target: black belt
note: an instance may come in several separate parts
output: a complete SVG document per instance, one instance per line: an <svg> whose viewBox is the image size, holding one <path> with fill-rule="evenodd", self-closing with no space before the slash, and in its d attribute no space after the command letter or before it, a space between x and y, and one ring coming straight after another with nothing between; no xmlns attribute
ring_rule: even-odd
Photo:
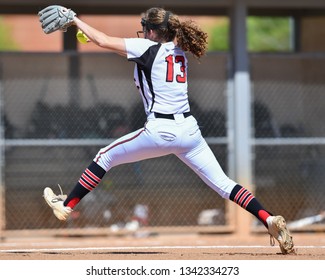
<svg viewBox="0 0 325 280"><path fill-rule="evenodd" d="M161 118L174 120L175 119L173 114L166 114L158 113L154 112L154 116L157 118ZM186 112L182 114L184 115L183 116L186 118L192 115L191 114L190 112Z"/></svg>

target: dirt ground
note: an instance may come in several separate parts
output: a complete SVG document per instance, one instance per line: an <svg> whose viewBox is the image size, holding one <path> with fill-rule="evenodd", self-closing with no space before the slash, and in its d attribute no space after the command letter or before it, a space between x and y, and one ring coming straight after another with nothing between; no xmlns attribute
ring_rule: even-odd
<svg viewBox="0 0 325 280"><path fill-rule="evenodd" d="M322 232L318 233L293 233L295 246L297 251L297 255L282 255L278 246L271 247L269 241L269 236L266 234L257 234L247 237L242 237L226 234L163 234L148 236L144 234L140 235L124 236L108 236L60 237L51 238L47 237L11 238L6 238L0 241L0 260L325 260L325 233Z"/></svg>

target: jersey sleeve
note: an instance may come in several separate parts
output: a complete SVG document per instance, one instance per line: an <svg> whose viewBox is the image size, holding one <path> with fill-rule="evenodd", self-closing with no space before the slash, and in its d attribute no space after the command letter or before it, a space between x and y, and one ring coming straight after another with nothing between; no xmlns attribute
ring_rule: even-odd
<svg viewBox="0 0 325 280"><path fill-rule="evenodd" d="M132 59L141 57L148 49L150 46L158 44L155 42L147 39L139 38L127 38L126 40L125 38L125 43L127 55L127 59L130 60Z"/></svg>

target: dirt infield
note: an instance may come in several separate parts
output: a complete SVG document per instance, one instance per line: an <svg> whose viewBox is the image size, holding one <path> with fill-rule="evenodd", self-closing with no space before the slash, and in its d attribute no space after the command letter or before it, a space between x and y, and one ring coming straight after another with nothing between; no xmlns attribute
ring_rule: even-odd
<svg viewBox="0 0 325 280"><path fill-rule="evenodd" d="M258 234L243 238L227 234L165 234L149 236L139 236L73 237L61 237L51 238L47 237L39 238L6 238L0 242L0 260L222 260L325 260L325 233L314 233L294 234L294 241L297 251L297 255L282 255L278 246L271 247L269 244L269 236L266 234Z"/></svg>

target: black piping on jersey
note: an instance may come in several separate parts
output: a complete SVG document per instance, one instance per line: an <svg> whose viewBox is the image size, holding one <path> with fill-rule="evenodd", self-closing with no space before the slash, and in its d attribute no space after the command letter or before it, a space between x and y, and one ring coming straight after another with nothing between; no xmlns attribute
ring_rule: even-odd
<svg viewBox="0 0 325 280"><path fill-rule="evenodd" d="M152 95L152 104L150 109L149 110L151 113L155 102L155 93L154 93L152 81L151 76L151 72L153 64L154 61L161 46L161 42L157 44L152 46L138 58L132 58L128 60L133 61L138 64L137 65L141 91L148 105L148 102L144 95L144 92L142 80L142 75L141 73L141 78L139 73L142 72L138 70L142 70L144 74L148 84L150 91Z"/></svg>
<svg viewBox="0 0 325 280"><path fill-rule="evenodd" d="M137 69L139 84L141 91L141 93L146 103L147 107L149 106L148 100L147 99L144 93L143 88L142 72L140 67L138 63L137 65Z"/></svg>

